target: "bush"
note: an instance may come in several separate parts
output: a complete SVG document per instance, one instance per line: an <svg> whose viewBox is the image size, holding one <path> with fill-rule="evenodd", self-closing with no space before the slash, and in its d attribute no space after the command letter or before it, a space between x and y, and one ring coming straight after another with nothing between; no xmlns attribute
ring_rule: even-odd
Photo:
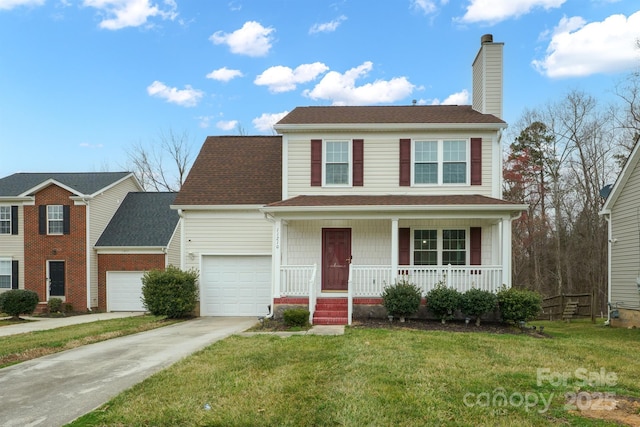
<svg viewBox="0 0 640 427"><path fill-rule="evenodd" d="M3 312L17 319L22 314L32 314L37 306L39 299L38 295L35 291L20 289L16 289L14 290L10 290L0 294L0 312Z"/></svg>
<svg viewBox="0 0 640 427"><path fill-rule="evenodd" d="M284 322L287 327L304 327L309 324L309 320L310 314L309 310L304 309L300 308L301 309L288 309L283 311L283 316Z"/></svg>
<svg viewBox="0 0 640 427"><path fill-rule="evenodd" d="M512 288L508 289L504 287L497 293L498 304L503 322L516 323L522 321L527 321L535 319L541 310L542 304L542 296L537 292L528 290Z"/></svg>
<svg viewBox="0 0 640 427"><path fill-rule="evenodd" d="M152 270L147 272L143 275L142 284L143 304L152 314L172 318L186 317L195 309L198 299L198 288L196 282L199 274L194 270L184 271L172 266L168 266L165 270Z"/></svg>
<svg viewBox="0 0 640 427"><path fill-rule="evenodd" d="M480 326L480 317L484 314L494 310L497 304L497 298L495 294L489 291L473 288L472 288L462 294L460 300L460 309L465 315L476 318L476 326Z"/></svg>
<svg viewBox="0 0 640 427"><path fill-rule="evenodd" d="M385 287L381 296L383 300L383 305L390 316L399 317L403 321L405 317L408 317L416 313L419 309L422 295L420 289L414 284L409 282L405 279L402 280L391 286Z"/></svg>
<svg viewBox="0 0 640 427"><path fill-rule="evenodd" d="M55 313L62 312L63 310L63 303L62 299L54 297L50 298L47 304L49 313Z"/></svg>
<svg viewBox="0 0 640 427"><path fill-rule="evenodd" d="M439 282L434 289L427 293L426 298L427 307L444 323L449 319L453 318L455 311L459 308L461 295L460 292L453 288L448 288L441 282Z"/></svg>

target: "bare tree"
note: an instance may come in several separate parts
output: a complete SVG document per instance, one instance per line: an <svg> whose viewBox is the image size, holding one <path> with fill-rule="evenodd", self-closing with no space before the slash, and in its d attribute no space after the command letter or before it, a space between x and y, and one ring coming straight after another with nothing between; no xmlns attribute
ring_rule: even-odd
<svg viewBox="0 0 640 427"><path fill-rule="evenodd" d="M160 131L157 142L147 147L141 142L134 143L127 151L128 159L138 180L146 191L179 191L194 160L193 144L187 131L177 134L170 128L167 132Z"/></svg>

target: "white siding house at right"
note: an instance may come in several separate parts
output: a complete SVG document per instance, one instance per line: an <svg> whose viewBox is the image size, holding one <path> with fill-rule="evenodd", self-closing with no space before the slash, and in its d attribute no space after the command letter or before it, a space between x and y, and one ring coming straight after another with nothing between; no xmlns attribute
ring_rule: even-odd
<svg viewBox="0 0 640 427"><path fill-rule="evenodd" d="M640 165L640 144L636 143L634 148L605 203L601 213L607 219L609 227L609 283L610 325L615 326L640 326Z"/></svg>

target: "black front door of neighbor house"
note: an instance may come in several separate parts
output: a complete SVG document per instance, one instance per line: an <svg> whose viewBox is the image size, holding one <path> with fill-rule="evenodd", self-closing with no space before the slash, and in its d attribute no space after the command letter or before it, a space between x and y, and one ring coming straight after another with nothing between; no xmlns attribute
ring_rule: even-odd
<svg viewBox="0 0 640 427"><path fill-rule="evenodd" d="M49 261L49 295L57 297L65 295L65 265L64 261Z"/></svg>

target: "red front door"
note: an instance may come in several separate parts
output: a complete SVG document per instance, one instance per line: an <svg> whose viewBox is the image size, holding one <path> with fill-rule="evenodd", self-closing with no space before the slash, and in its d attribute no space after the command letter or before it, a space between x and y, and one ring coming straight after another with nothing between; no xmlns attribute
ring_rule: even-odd
<svg viewBox="0 0 640 427"><path fill-rule="evenodd" d="M351 229L326 228L322 230L323 234L322 283L322 291L346 291L348 287L349 266L351 259Z"/></svg>

